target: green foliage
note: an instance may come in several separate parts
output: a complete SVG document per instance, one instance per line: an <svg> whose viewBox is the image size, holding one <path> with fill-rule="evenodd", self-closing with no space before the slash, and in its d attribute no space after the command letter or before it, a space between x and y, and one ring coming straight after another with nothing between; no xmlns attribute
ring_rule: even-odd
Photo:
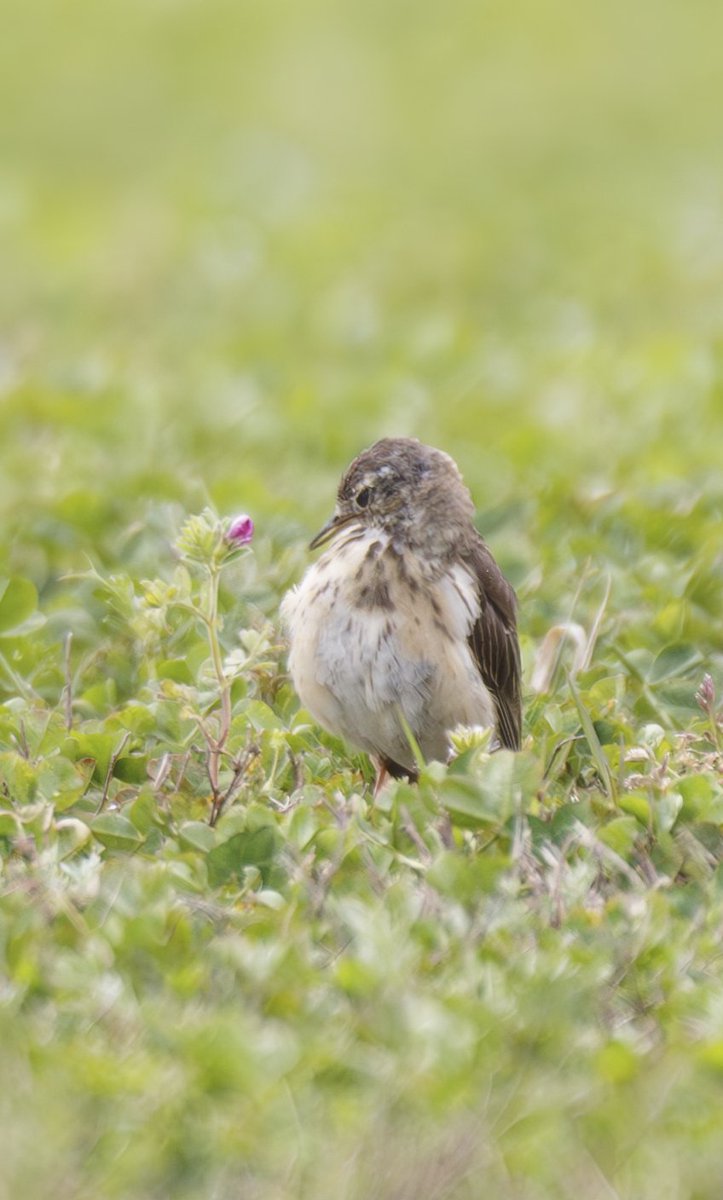
<svg viewBox="0 0 723 1200"><path fill-rule="evenodd" d="M579 1200L718 1200L723 1172L721 955L723 922L723 560L721 556L721 11L713 5L538 5L290 3L255 7L229 0L28 5L9 0L0 47L0 328L0 1090L4 1131L0 1198L363 1200ZM368 766L300 712L287 676L277 605L308 559L304 544L329 514L339 471L362 446L387 433L415 434L454 453L477 500L480 526L518 590L526 689L524 750L491 754L485 733L458 731L454 762L424 766L418 787L394 783L372 801ZM252 548L229 541L232 514L245 511L257 524Z"/></svg>

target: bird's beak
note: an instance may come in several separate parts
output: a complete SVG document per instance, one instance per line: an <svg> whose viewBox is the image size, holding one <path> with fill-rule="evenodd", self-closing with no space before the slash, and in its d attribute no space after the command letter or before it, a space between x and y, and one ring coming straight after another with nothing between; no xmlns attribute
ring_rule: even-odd
<svg viewBox="0 0 723 1200"><path fill-rule="evenodd" d="M335 513L316 535L309 544L309 549L314 550L323 545L332 538L337 531L352 521L356 519L356 514L343 514Z"/></svg>

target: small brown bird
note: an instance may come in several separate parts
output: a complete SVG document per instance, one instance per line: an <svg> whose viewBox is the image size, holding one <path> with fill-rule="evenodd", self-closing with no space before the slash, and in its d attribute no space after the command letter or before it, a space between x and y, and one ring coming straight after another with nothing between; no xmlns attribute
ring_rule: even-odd
<svg viewBox="0 0 723 1200"><path fill-rule="evenodd" d="M407 730L411 731L425 759L447 760L450 753L449 732L459 725L494 726L497 745L519 749L521 724L520 665L515 594L473 523L474 505L455 463L447 454L409 438L388 438L377 442L354 460L340 482L335 513L311 543L311 549L329 543L327 550L283 600L282 613L290 635L290 672L302 703L322 726L368 752L378 767L376 791L386 776L417 778L417 769Z"/></svg>

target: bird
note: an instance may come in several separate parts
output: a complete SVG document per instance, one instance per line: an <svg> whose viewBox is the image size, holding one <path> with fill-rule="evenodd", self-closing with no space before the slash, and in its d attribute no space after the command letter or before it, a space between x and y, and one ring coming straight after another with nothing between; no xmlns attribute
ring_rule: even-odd
<svg viewBox="0 0 723 1200"><path fill-rule="evenodd" d="M369 754L377 769L375 796L388 776L417 781L420 759L448 761L451 754L450 732L460 725L493 727L493 748L519 749L521 736L521 675L515 593L474 524L474 503L455 462L447 453L408 437L387 437L362 450L341 477L334 513L309 544L311 551L326 545L326 550L282 600L281 615L288 635L290 676L302 704L322 727Z"/></svg>

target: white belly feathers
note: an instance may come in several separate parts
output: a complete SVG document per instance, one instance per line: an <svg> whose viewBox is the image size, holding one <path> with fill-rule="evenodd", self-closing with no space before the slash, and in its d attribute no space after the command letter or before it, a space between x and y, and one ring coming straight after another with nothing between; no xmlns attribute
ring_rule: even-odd
<svg viewBox="0 0 723 1200"><path fill-rule="evenodd" d="M282 614L290 636L289 668L302 703L321 724L370 753L412 768L413 757L400 715L407 721L425 757L446 760L449 751L447 733L458 724L493 724L495 709L467 642L478 612L477 582L461 564L435 573L407 550L401 555L380 531L343 532L283 601Z"/></svg>

